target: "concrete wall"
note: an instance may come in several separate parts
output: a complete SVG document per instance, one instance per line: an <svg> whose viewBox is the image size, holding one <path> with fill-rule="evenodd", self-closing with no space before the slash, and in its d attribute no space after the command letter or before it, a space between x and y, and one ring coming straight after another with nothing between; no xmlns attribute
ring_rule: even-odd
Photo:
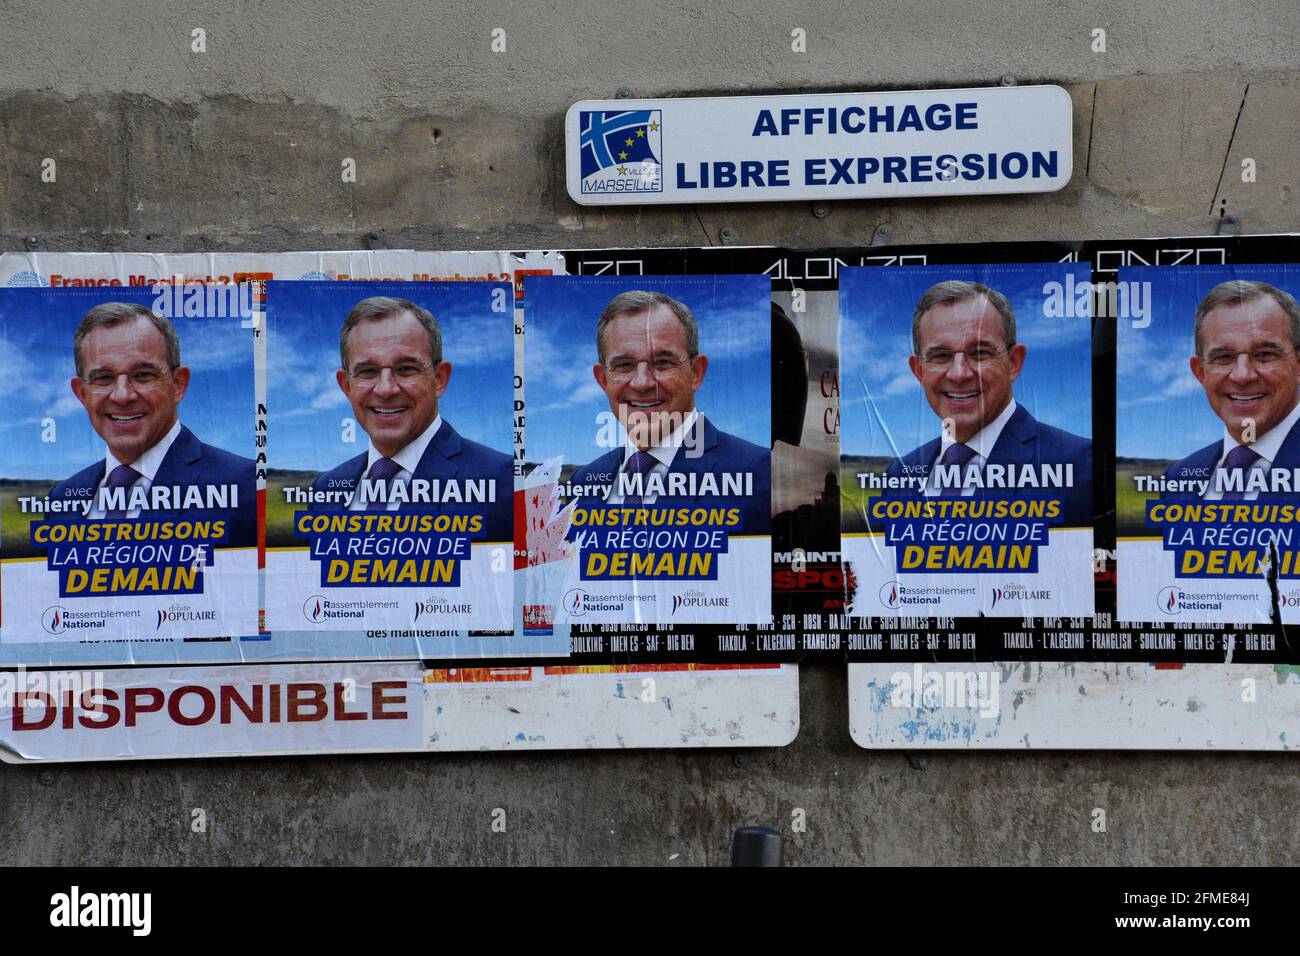
<svg viewBox="0 0 1300 956"><path fill-rule="evenodd" d="M1213 2L1057 4L915 0L803 4L658 0L640 4L379 2L175 3L9 0L0 10L0 249L194 251L406 246L448 249L715 244L724 225L752 244L864 243L886 221L896 243L1215 233L1222 215L1237 215L1245 232L1300 230L1300 6L1292 0L1260 0L1245 8ZM0 769L0 860L29 863L271 862L649 863L721 863L732 827L757 822L789 826L791 807L804 807L810 828L787 841L791 863L1295 863L1300 856L1300 776L1290 755L1008 753L1003 755L863 753L848 740L844 668L817 664L803 669L803 731L789 749L759 752L655 752L282 759ZM563 192L562 115L572 101L628 89L638 96L991 84L1004 77L1067 85L1077 108L1075 182L1057 195L973 200L840 203L822 220L806 204L585 211ZM190 808L205 807L213 824L204 837L189 833ZM505 807L512 822L505 835L489 832L491 808ZM1090 831L1094 806L1107 808L1108 833ZM790 52L792 28L807 30L808 53ZM40 182L42 158L57 159L57 183ZM490 53L491 28L506 29L507 52ZM357 160L357 183L340 182L342 158ZM192 29L206 30L207 53L190 53ZM1255 159L1257 182L1241 183L1240 162ZM1106 53L1091 51L1093 29L1106 29Z"/></svg>

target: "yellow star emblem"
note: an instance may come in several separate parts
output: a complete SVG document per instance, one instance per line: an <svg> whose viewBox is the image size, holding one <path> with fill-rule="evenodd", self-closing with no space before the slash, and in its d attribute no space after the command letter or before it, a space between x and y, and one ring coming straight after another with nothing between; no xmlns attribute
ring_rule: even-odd
<svg viewBox="0 0 1300 956"><path fill-rule="evenodd" d="M631 137L627 137L625 141L625 145L630 146L634 145L634 141Z"/></svg>
<svg viewBox="0 0 1300 956"><path fill-rule="evenodd" d="M649 126L650 131L657 131L659 127L658 122L652 122Z"/></svg>
<svg viewBox="0 0 1300 956"><path fill-rule="evenodd" d="M619 156L620 160L626 160L629 154L625 151L620 151Z"/></svg>
<svg viewBox="0 0 1300 956"><path fill-rule="evenodd" d="M646 131L643 127L636 130L636 134L638 138L644 138Z"/></svg>
<svg viewBox="0 0 1300 956"><path fill-rule="evenodd" d="M627 169L623 166L618 166L618 173L621 175L627 175Z"/></svg>

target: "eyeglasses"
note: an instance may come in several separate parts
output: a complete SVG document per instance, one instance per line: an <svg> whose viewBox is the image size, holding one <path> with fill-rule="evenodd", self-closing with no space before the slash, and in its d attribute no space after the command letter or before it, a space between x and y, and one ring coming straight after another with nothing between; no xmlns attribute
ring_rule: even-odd
<svg viewBox="0 0 1300 956"><path fill-rule="evenodd" d="M426 375L433 366L414 362L404 362L394 366L383 366L365 363L356 365L347 373L353 381L366 385L373 385L378 383L384 370L388 370L397 381L402 384L412 384Z"/></svg>
<svg viewBox="0 0 1300 956"><path fill-rule="evenodd" d="M1226 349L1213 350L1203 358L1204 365L1213 371L1220 373L1228 371L1236 365L1239 356L1246 355L1254 368L1261 371L1270 371L1294 354L1294 350L1287 350L1271 347L1262 347L1248 352L1236 352Z"/></svg>
<svg viewBox="0 0 1300 956"><path fill-rule="evenodd" d="M987 367L1007 353L1007 349L997 349L986 347L978 347L968 350L953 351L938 349L927 352L921 359L923 366L929 371L945 371L952 366L957 355L963 355L968 366L977 369Z"/></svg>
<svg viewBox="0 0 1300 956"><path fill-rule="evenodd" d="M652 360L636 361L624 358L617 359L604 366L611 377L617 379L630 379L636 375L641 365L649 366L654 376L665 376L674 372L687 364L688 360L665 356L661 356Z"/></svg>
<svg viewBox="0 0 1300 956"><path fill-rule="evenodd" d="M170 371L166 372L155 367L146 367L127 373L114 373L106 371L97 371L83 378L89 389L95 394L106 394L112 392L117 386L119 381L124 377L130 382L131 387L137 391L147 391L161 386L170 375Z"/></svg>

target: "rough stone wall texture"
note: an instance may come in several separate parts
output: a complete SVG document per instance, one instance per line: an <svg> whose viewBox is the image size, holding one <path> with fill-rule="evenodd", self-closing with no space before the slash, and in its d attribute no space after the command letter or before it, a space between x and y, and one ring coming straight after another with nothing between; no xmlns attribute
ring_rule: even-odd
<svg viewBox="0 0 1300 956"><path fill-rule="evenodd" d="M133 250L296 249L380 246L451 249L713 244L728 225L748 244L862 244L887 221L895 243L1213 234L1222 215L1238 215L1243 232L1300 231L1300 7L1294 1L1048 4L1017 0L782 3L673 0L614 5L591 2L193 2L6 0L0 14L0 249ZM809 831L789 836L787 860L800 863L1295 863L1300 855L1300 776L1291 755L1108 753L905 754L861 751L848 740L844 669L821 664L802 669L802 733L790 748L735 754L667 751L233 760L0 769L0 860L29 863L313 862L618 863L724 863L733 827L758 822L788 827L793 806L806 809ZM1067 85L1076 106L1075 181L1054 195L948 201L842 202L821 220L804 204L589 210L571 203L563 189L562 114L573 101L628 90L644 96L990 85L1005 77ZM213 822L206 837L189 833L190 808L204 806ZM492 807L508 809L507 834L489 831ZM1107 807L1108 833L1090 832L1092 807ZM42 158L58 160L58 183L40 183ZM807 54L790 52L790 30L807 30ZM192 29L206 30L207 53L190 53ZM340 182L340 162L356 159L357 183ZM507 52L489 52L494 27L506 29ZM1243 158L1256 160L1257 182L1240 181ZM1106 53L1091 51L1093 29L1106 29Z"/></svg>

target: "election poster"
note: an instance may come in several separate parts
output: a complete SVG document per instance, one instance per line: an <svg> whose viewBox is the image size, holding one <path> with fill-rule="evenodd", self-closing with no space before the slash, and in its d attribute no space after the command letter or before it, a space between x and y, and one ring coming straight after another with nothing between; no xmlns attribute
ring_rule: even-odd
<svg viewBox="0 0 1300 956"><path fill-rule="evenodd" d="M567 252L566 261L577 274L624 274L680 272L684 274L763 274L771 279L772 533L773 629L732 628L729 634L717 625L717 634L731 650L762 642L764 650L833 649L838 636L815 627L806 644L795 645L796 625L806 615L834 614L843 607L844 583L839 560L839 488L838 295L834 274L839 255L819 250L779 250L762 247L734 249L657 249Z"/></svg>
<svg viewBox="0 0 1300 956"><path fill-rule="evenodd" d="M90 647L116 644L199 645L258 632L258 508L255 473L253 288L245 285L132 288L6 288L0 291L0 339L19 377L11 390L0 453L0 621L0 643Z"/></svg>
<svg viewBox="0 0 1300 956"><path fill-rule="evenodd" d="M790 742L798 728L797 667L792 665L663 663L634 665L465 666L464 657L565 657L568 640L519 636L458 631L456 638L375 640L365 632L320 634L255 632L226 640L168 645L142 642L107 644L0 644L0 755L3 760L93 760L268 753L628 747L778 746ZM493 251L451 253L382 251L187 254L143 253L0 253L0 286L151 289L156 284L216 286L274 280L514 282L517 309L525 275L563 273L565 261L559 253ZM97 670L100 662L214 662L204 665ZM522 381L516 379L514 442L522 466ZM76 663L78 671L23 671L22 663ZM451 667L429 668L399 656L448 659ZM265 406L267 365L262 362L257 404ZM522 358L522 316L516 311L516 341ZM388 658L383 664L353 663L356 657ZM265 453L265 430L260 430L255 447ZM255 343L263 325L255 314Z"/></svg>
<svg viewBox="0 0 1300 956"><path fill-rule="evenodd" d="M35 253L0 255L0 281L18 288L96 289L155 295L160 283L180 289L252 284L255 304L270 279L332 280L332 285L433 279L482 285L513 279L515 372L501 451L514 454L515 507L530 533L515 549L513 577L522 585L562 566L537 570L559 557L576 576L580 568L566 509L576 510L571 478L610 450L597 432L585 450L546 449L546 430L562 399L593 423L613 426L615 446L628 432L594 374L599 358L595 328L601 309L615 293L590 308L586 326L560 335L568 350L556 350L544 322L538 340L553 356L587 349L582 362L524 380L525 316L534 282L597 280L634 289L665 276L688 282L761 275L768 283L764 329L753 336L770 349L766 377L747 370L744 395L753 397L760 378L768 383L767 438L746 432L744 405L739 426L720 422L727 403L709 393L721 359L711 351L700 319L700 351L710 362L697 396L699 412L723 431L770 450L769 618L756 623L727 615L686 623L683 605L665 621L602 618L595 607L557 627L555 609L570 590L595 593L577 579L543 601L514 595L511 624L495 628L437 627L412 619L387 628L344 629L307 623L303 600L288 608L302 621L301 630L275 630L267 615L250 631L176 639L153 634L147 640L93 641L48 635L41 627L11 629L8 616L0 640L0 664L265 661L423 658L427 661L526 660L569 655L573 666L795 660L806 654L842 654L855 661L1074 660L1282 663L1294 660L1296 643L1289 639L1287 529L1272 519L1288 512L1260 512L1262 527L1191 527L1192 523L1244 517L1222 506L1260 505L1260 496L1286 493L1280 468L1253 461L1239 471L1227 459L1226 424L1193 369L1195 312L1210 290L1235 276L1296 294L1289 277L1298 252L1295 236L1091 241L1082 243L1004 243L820 249L734 248L575 251L559 253L334 253L138 255ZM887 528L869 528L866 501L908 497L887 485L891 464L937 440L933 472L958 416L939 416L907 359L915 353L910 329L920 296L943 275L888 308L905 330L892 347L886 334L874 337L867 363L854 358L853 310L837 299L868 271L882 284L925 269L1003 291L1017 322L1017 343L1027 351L1010 391L1016 404L1042 424L1092 444L1091 550L1083 580L1093 584L1093 609L1066 601L1035 605L1052 583L1022 581L1024 569L954 573L945 587L969 587L974 579L1001 591L975 610L879 600L885 580L867 578L854 554L864 534L876 534L882 547L898 549L886 541ZM273 489L275 416L288 405L268 397L280 389L277 353L264 351L275 329L255 310L250 335L256 360L250 457L258 462L258 481ZM1036 470L957 467L957 475L968 484L955 504L921 489L919 509L983 508L997 482L1018 481L1012 501L1031 502L1048 497L1032 488ZM1185 279L1208 266L1225 274L1197 294L1186 293L1179 344L1156 348L1167 324L1158 272ZM1236 620L1207 619L1194 605L1201 594L1258 586L1263 613ZM1267 452L1272 440L1258 430L1272 404L1264 391L1226 393L1228 405L1260 405L1265 415L1242 415L1234 444ZM997 284L996 275L1029 268L1059 270L1038 285L1059 284L1054 303ZM1046 546L1030 543L1039 578L1069 527L1049 523ZM1224 458L1213 465L1222 476L1194 474L1200 466L1186 459L1218 441ZM267 611L275 602L270 566L278 552L271 535L257 608ZM921 540L926 547L941 543L959 562L990 553L960 548L997 542ZM336 355L314 399L338 387L337 323L324 346ZM338 437L356 416L342 391L337 391L339 406L327 434ZM343 443L336 458L317 464L316 479L362 452L355 444ZM901 598L914 597L918 572L891 568ZM1091 326L1091 343L1082 335L1070 351L1065 330L1046 320L1064 325L1072 307L1078 331ZM1243 374L1269 364L1271 356L1236 348ZM1177 615L1164 615L1156 601L1162 588L1176 588ZM1130 562L1124 557L1133 544L1155 549L1158 560ZM1146 350L1148 341L1156 353L1176 356L1164 363L1145 352L1132 375L1133 347ZM87 465L90 457L46 477L49 485ZM1228 583L1193 577L1199 562L1211 576L1221 567ZM1201 498L1197 482L1223 482L1226 501L1209 487ZM885 350L898 352L894 372L877 358ZM732 591L748 601L757 575ZM1141 586L1150 590L1130 612L1128 596ZM543 422L525 424L525 398ZM941 534L920 520L914 536ZM954 366L966 363L965 349L952 348ZM182 423L193 426L185 407L195 393L179 405ZM330 598L316 566L316 593ZM1144 277L1130 267L1163 266ZM866 443L858 442L868 401ZM370 438L363 428L355 436L368 451ZM4 545L14 543L5 512ZM1143 583L1156 570L1169 580ZM589 503L613 507L606 494ZM1237 376L1234 384L1269 385ZM0 572L0 586L9 582L7 564ZM639 394L637 413L650 420ZM647 594L640 582L625 593ZM1181 462L1186 475L1168 475ZM961 391L944 399L970 400ZM1130 339L1150 334L1138 347ZM538 467L558 457L558 467ZM59 441L68 437L59 419ZM835 340L844 335L842 357Z"/></svg>
<svg viewBox="0 0 1300 956"><path fill-rule="evenodd" d="M1071 263L844 269L840 272L842 513L844 562L856 581L855 618L887 614L1001 618L1084 617L1093 614L1091 342L1092 296L1089 267Z"/></svg>
<svg viewBox="0 0 1300 956"><path fill-rule="evenodd" d="M772 372L773 620L769 625L721 624L692 626L688 648L685 635L647 633L614 625L574 625L571 660L598 660L615 651L636 659L671 659L687 650L698 660L726 660L752 654L792 660L806 653L844 653L864 659L908 659L917 652L904 628L929 629L927 654L1033 655L1062 652L1049 628L1034 629L1037 647L1004 649L1002 627L974 627L945 618L898 618L898 612L883 611L865 632L861 618L848 627L843 608L858 594L852 568L842 563L840 549L840 389L838 284L841 272L851 267L893 268L946 262L967 263L975 253L991 262L1070 260L1075 255L1069 246L1049 243L983 243L977 250L962 244L867 248L841 247L817 249L735 248L594 250L563 253L569 272L585 275L636 275L675 272L691 275L762 274L770 278L772 293ZM1060 619L1060 629L1073 635L1072 620Z"/></svg>
<svg viewBox="0 0 1300 956"><path fill-rule="evenodd" d="M712 249L686 250L684 268L688 273L721 274L761 273L771 280L772 405L773 627L769 633L737 634L743 643L761 644L764 650L838 650L839 635L821 624L833 621L843 609L845 586L839 555L839 470L838 295L835 275L843 250ZM857 263L859 250L849 250L850 261ZM655 254L650 250L641 252L643 259Z"/></svg>
<svg viewBox="0 0 1300 956"><path fill-rule="evenodd" d="M646 625L571 623L571 660L585 662L618 659L651 661L763 659L792 659L804 650L837 651L842 637L836 629L819 626L825 611L830 621L843 604L844 586L839 561L839 491L832 486L838 472L837 299L834 276L836 256L819 250L801 251L757 247L747 248L573 250L562 253L562 268L575 275L638 277L644 275L767 275L771 281L771 368L772 620L758 625L721 622L691 625L688 632L669 626L648 630ZM540 482L530 489L530 495L549 490Z"/></svg>
<svg viewBox="0 0 1300 956"><path fill-rule="evenodd" d="M142 294L164 285L182 290L250 285L256 310L260 310L265 283L275 279L351 283L373 281L508 282L533 272L549 273L559 262L555 253L490 251L449 253L380 250L374 251L313 251L270 253L84 253L36 252L0 254L0 286L17 289L128 290ZM272 632L254 627L244 633L174 642L153 634L145 640L106 642L49 640L37 620L31 628L14 628L0 643L0 666L105 665L135 663L326 660L426 658L444 660L514 658L523 655L564 657L568 649L567 639L521 635L519 627L505 633L467 630L439 631L440 637L396 637L394 632L356 630L330 633L327 643L313 630ZM255 310L250 333L256 360L252 428L259 493L265 486L267 377L276 378L266 361L263 313ZM262 594L255 607L265 609L265 574L256 575ZM516 429L513 445L522 450L522 432ZM518 324L518 288L514 305Z"/></svg>
<svg viewBox="0 0 1300 956"><path fill-rule="evenodd" d="M528 407L523 495L526 553L519 558L525 631L566 633L572 624L758 624L771 619L771 414L771 282L764 276L537 277L525 279L525 391Z"/></svg>
<svg viewBox="0 0 1300 956"><path fill-rule="evenodd" d="M1118 273L1116 490L1118 617L1122 621L1258 624L1300 623L1300 331L1300 266L1236 264L1121 268Z"/></svg>
<svg viewBox="0 0 1300 956"><path fill-rule="evenodd" d="M267 284L268 394L266 629L271 632L368 632L372 638L449 636L458 631L512 632L513 622L514 489L512 439L514 289L508 282L281 282Z"/></svg>

